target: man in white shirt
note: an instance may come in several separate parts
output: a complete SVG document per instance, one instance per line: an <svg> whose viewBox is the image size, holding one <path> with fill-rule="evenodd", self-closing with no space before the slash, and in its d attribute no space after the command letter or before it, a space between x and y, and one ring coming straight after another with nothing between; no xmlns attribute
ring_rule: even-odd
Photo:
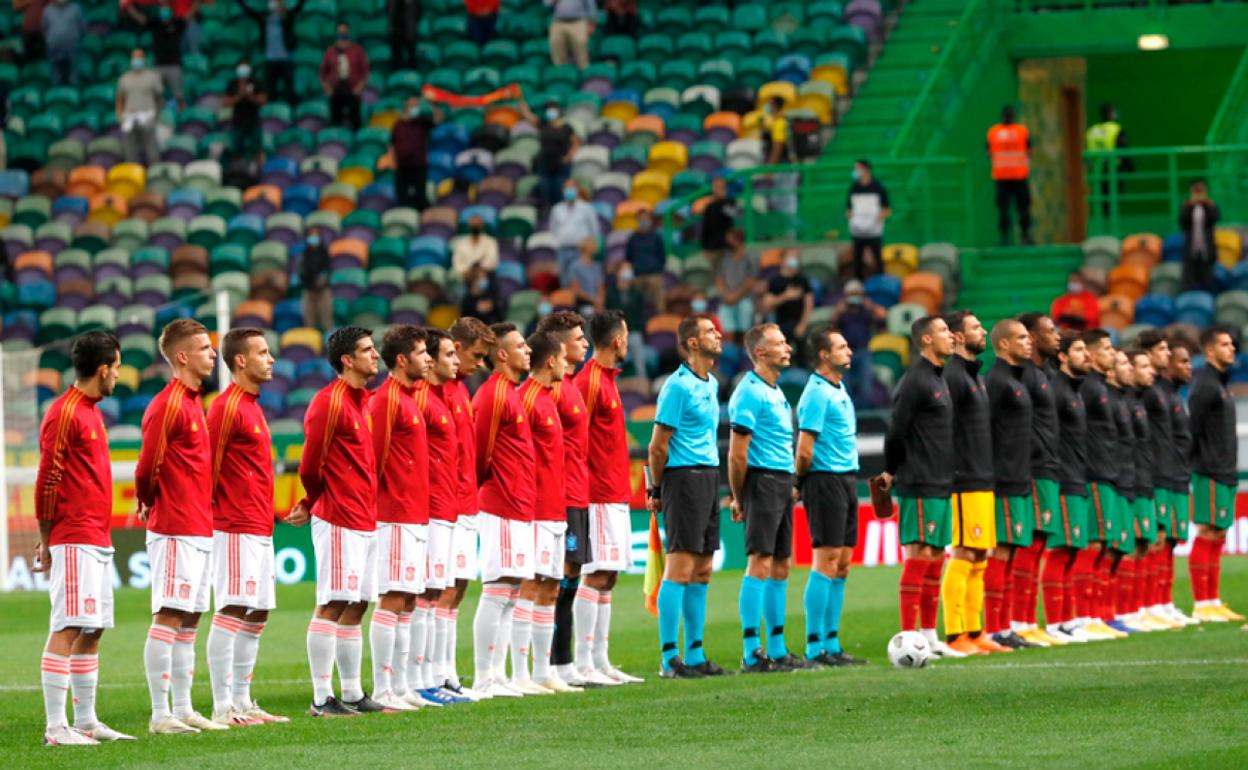
<svg viewBox="0 0 1248 770"><path fill-rule="evenodd" d="M867 277L866 254L870 251L875 262L871 274L882 270L882 238L885 222L892 212L887 191L881 183L873 177L871 163L863 158L854 163L853 180L847 199L846 215L852 240L854 277L861 281Z"/></svg>
<svg viewBox="0 0 1248 770"><path fill-rule="evenodd" d="M556 240L557 255L560 275L564 275L571 264L578 259L582 242L588 239L600 241L601 231L597 216L592 206L581 199L579 186L573 179L564 184L564 200L552 207L550 217L550 229Z"/></svg>
<svg viewBox="0 0 1248 770"><path fill-rule="evenodd" d="M469 234L456 239L452 253L452 265L454 272L464 281L472 269L478 266L488 273L492 273L497 269L499 262L499 250L497 240L485 231L484 220L479 216L475 215L469 218Z"/></svg>

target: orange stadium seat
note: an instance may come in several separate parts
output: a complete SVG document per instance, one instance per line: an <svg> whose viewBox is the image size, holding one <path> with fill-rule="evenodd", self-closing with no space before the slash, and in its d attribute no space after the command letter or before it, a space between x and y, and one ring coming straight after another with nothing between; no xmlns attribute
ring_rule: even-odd
<svg viewBox="0 0 1248 770"><path fill-rule="evenodd" d="M1121 263L1135 262L1150 268L1161 261L1163 247L1162 240L1159 236L1149 233L1139 233L1128 236L1124 239L1121 246Z"/></svg>
<svg viewBox="0 0 1248 770"><path fill-rule="evenodd" d="M103 168L96 166L80 166L75 168L70 172L66 189L67 194L90 199L104 191L106 184L106 173Z"/></svg>
<svg viewBox="0 0 1248 770"><path fill-rule="evenodd" d="M1109 274L1107 290L1109 294L1129 297L1134 302L1147 293L1149 282L1149 268L1137 261L1123 263L1112 269Z"/></svg>
<svg viewBox="0 0 1248 770"><path fill-rule="evenodd" d="M943 282L938 274L923 272L915 272L905 277L902 281L902 290L900 301L904 303L912 303L922 305L927 308L929 313L935 314L939 312L943 304Z"/></svg>
<svg viewBox="0 0 1248 770"><path fill-rule="evenodd" d="M1101 326L1118 330L1124 329L1134 321L1134 300L1128 296L1110 294L1100 298L1099 305Z"/></svg>

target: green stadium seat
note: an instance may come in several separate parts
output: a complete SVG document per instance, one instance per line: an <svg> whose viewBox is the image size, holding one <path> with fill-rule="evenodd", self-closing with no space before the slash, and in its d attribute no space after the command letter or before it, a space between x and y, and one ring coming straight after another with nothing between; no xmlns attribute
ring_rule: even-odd
<svg viewBox="0 0 1248 770"><path fill-rule="evenodd" d="M42 345L71 337L75 334L77 326L77 316L74 310L64 307L52 307L42 312L39 317L39 328L36 338L37 344Z"/></svg>
<svg viewBox="0 0 1248 770"><path fill-rule="evenodd" d="M604 59L613 59L621 63L634 60L637 54L637 43L631 38L617 35L605 38L598 46L598 57Z"/></svg>
<svg viewBox="0 0 1248 770"><path fill-rule="evenodd" d="M113 332L117 327L117 312L113 307L105 305L93 305L86 308L79 314L76 333L80 334L90 331L104 331Z"/></svg>
<svg viewBox="0 0 1248 770"><path fill-rule="evenodd" d="M201 215L193 218L189 223L188 230L187 242L198 245L210 250L223 240L226 232L226 222L221 217L212 215Z"/></svg>
<svg viewBox="0 0 1248 770"><path fill-rule="evenodd" d="M693 12L687 7L669 4L659 9L654 18L654 26L660 28L673 35L679 35L687 32L694 28L695 22Z"/></svg>
<svg viewBox="0 0 1248 770"><path fill-rule="evenodd" d="M211 276L211 287L214 292L225 292L229 297L231 307L236 305L248 298L250 291L250 276L244 272L224 272Z"/></svg>
<svg viewBox="0 0 1248 770"><path fill-rule="evenodd" d="M416 236L419 232L419 212L409 208L391 208L382 214L381 222L383 235L392 237L409 238Z"/></svg>
<svg viewBox="0 0 1248 770"><path fill-rule="evenodd" d="M637 56L642 60L651 61L657 65L671 58L673 53L676 49L674 38L670 35L659 33L651 33L642 35L638 42Z"/></svg>
<svg viewBox="0 0 1248 770"><path fill-rule="evenodd" d="M715 87L722 92L727 90L735 85L736 72L733 62L727 59L711 59L702 62L699 66L697 78L698 82ZM717 44L717 51L722 51Z"/></svg>
<svg viewBox="0 0 1248 770"><path fill-rule="evenodd" d="M214 276L221 273L234 271L247 272L250 267L247 249L241 245L233 243L221 243L211 250L209 266L210 275Z"/></svg>
<svg viewBox="0 0 1248 770"><path fill-rule="evenodd" d="M156 360L156 340L149 335L141 334L124 335L120 340L123 366L129 366L140 372L152 365ZM126 309L123 308L120 315L124 315Z"/></svg>

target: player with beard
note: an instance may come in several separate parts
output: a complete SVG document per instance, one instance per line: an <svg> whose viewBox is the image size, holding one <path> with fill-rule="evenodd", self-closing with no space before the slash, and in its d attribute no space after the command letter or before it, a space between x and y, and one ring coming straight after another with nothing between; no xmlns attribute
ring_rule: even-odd
<svg viewBox="0 0 1248 770"><path fill-rule="evenodd" d="M1191 444L1190 421L1187 404L1180 391L1192 378L1192 345L1185 339L1176 337L1168 340L1170 351L1169 364L1157 379L1171 420L1171 441L1162 447L1163 458L1160 462L1160 475L1154 480L1157 484L1159 538L1162 542L1160 587L1162 610L1166 617L1185 624L1194 624L1199 622L1179 610L1173 602L1174 552L1176 545L1187 540L1191 510L1191 487L1189 459Z"/></svg>
<svg viewBox="0 0 1248 770"><path fill-rule="evenodd" d="M1108 590L1102 604L1102 616L1113 629L1126 633L1136 633L1147 629L1126 621L1127 611L1126 606L1134 587L1134 559L1125 558L1134 552L1134 538L1133 531L1136 490L1135 426L1130 391L1134 381L1134 373L1131 361L1123 351L1117 349L1113 371L1107 379L1118 437L1119 473L1114 483L1121 501L1112 518L1112 525L1107 534L1107 551L1102 554L1102 563L1108 562Z"/></svg>

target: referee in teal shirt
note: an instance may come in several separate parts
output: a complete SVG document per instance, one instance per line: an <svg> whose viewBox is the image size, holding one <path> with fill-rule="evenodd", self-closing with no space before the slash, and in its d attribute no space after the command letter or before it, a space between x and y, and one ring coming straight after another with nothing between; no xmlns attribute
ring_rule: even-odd
<svg viewBox="0 0 1248 770"><path fill-rule="evenodd" d="M857 491L858 457L855 408L842 379L852 364L852 352L845 338L830 326L822 326L809 333L810 359L817 367L807 382L796 409L799 434L796 455L796 470L811 534L813 562L804 596L807 629L806 658L826 666L845 666L866 663L842 650L839 639L839 623L844 601L846 581L857 537L858 506Z"/></svg>
<svg viewBox="0 0 1248 770"><path fill-rule="evenodd" d="M718 382L711 373L722 351L722 335L708 316L687 316L678 327L679 347L685 361L663 384L658 398L657 411L649 452L652 487L648 492L648 508L664 517L667 558L658 600L661 659L661 678L698 678L725 674L724 670L706 658L703 647L707 594L714 554L720 543L718 423L720 415ZM679 656L679 628L683 617L685 628L685 658Z"/></svg>
<svg viewBox="0 0 1248 770"><path fill-rule="evenodd" d="M819 667L788 652L784 637L785 595L791 559L793 528L792 518L794 471L792 408L777 383L781 372L790 365L791 349L777 325L769 323L753 327L745 336L745 349L755 367L740 380L729 401L729 416L731 427L728 463L734 521L744 521L748 561L739 596L739 608L743 631L743 672L767 672ZM760 619L765 619L768 632L766 654L761 650Z"/></svg>

